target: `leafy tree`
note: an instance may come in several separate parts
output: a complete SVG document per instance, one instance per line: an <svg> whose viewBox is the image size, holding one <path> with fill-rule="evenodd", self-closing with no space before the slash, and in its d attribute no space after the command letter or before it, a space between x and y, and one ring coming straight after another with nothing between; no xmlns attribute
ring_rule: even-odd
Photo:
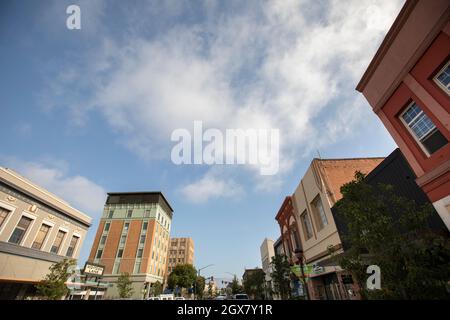
<svg viewBox="0 0 450 320"><path fill-rule="evenodd" d="M117 287L119 292L119 297L122 298L129 298L131 297L133 293L132 282L130 279L130 275L126 272L121 274L118 279Z"/></svg>
<svg viewBox="0 0 450 320"><path fill-rule="evenodd" d="M75 260L71 259L65 259L61 261L52 265L49 269L50 271L42 281L36 286L38 294L44 298L50 300L56 300L60 299L66 295L69 291L66 285L67 280L74 274L73 268L76 264Z"/></svg>
<svg viewBox="0 0 450 320"><path fill-rule="evenodd" d="M163 290L163 286L161 282L158 281L153 284L153 294L154 296L158 296L158 295L162 294Z"/></svg>
<svg viewBox="0 0 450 320"><path fill-rule="evenodd" d="M197 276L195 283L195 288L194 286L196 296L200 299L204 298L203 297L203 293L205 288L205 278L202 276Z"/></svg>
<svg viewBox="0 0 450 320"><path fill-rule="evenodd" d="M263 270L262 269L258 269L248 275L244 281L243 285L246 293L252 296L256 299L262 299L264 295L265 291L264 287L265 283L265 275Z"/></svg>
<svg viewBox="0 0 450 320"><path fill-rule="evenodd" d="M276 255L272 257L272 262L273 270L271 274L271 277L273 281L274 287L274 292L280 295L282 299L289 299L291 293L290 284L290 265L285 255Z"/></svg>
<svg viewBox="0 0 450 320"><path fill-rule="evenodd" d="M208 293L209 297L213 297L213 283L211 280L208 284Z"/></svg>
<svg viewBox="0 0 450 320"><path fill-rule="evenodd" d="M361 294L364 298L387 299L435 299L450 298L445 286L450 278L450 242L447 234L441 235L430 229L427 224L428 218L433 211L431 205L418 206L415 201L398 196L391 185L385 185L371 186L364 181L365 175L356 171L355 180L346 184L341 187L342 199L336 203L337 214L342 217L348 229L348 234L344 239L350 244L350 248L338 259L342 267L350 271L359 279L362 290ZM381 270L381 289L368 291L362 282L367 278L366 269L367 265L378 265Z"/></svg>
<svg viewBox="0 0 450 320"><path fill-rule="evenodd" d="M172 289L176 287L182 288L188 288L192 287L194 283L197 278L197 272L193 265L189 264L182 264L175 266L173 270L170 274L168 278L168 287Z"/></svg>
<svg viewBox="0 0 450 320"><path fill-rule="evenodd" d="M239 283L238 279L237 278L235 274L231 283L231 290L233 295L236 294L243 293L244 291L243 287Z"/></svg>

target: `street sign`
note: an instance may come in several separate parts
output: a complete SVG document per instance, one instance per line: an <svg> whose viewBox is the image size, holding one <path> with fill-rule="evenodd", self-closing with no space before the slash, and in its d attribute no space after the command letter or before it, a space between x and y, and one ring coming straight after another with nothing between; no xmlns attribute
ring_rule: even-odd
<svg viewBox="0 0 450 320"><path fill-rule="evenodd" d="M104 266L102 265L86 262L83 273L86 275L96 276L99 277L103 275L104 271Z"/></svg>

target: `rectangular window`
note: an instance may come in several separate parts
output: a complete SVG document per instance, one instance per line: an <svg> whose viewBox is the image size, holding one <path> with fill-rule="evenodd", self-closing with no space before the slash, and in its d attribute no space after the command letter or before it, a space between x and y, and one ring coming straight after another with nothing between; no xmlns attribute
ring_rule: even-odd
<svg viewBox="0 0 450 320"><path fill-rule="evenodd" d="M32 219L24 216L22 216L19 222L10 237L9 242L12 243L16 244L20 244L28 228L31 223Z"/></svg>
<svg viewBox="0 0 450 320"><path fill-rule="evenodd" d="M144 222L143 225L143 230L147 230L148 226L148 222Z"/></svg>
<svg viewBox="0 0 450 320"><path fill-rule="evenodd" d="M113 218L114 212L114 210L110 210L108 216L108 218Z"/></svg>
<svg viewBox="0 0 450 320"><path fill-rule="evenodd" d="M401 116L401 118L414 136L425 149L429 153L427 154L432 154L448 143L447 139L442 134L437 128L433 122L423 111L415 102L412 102Z"/></svg>
<svg viewBox="0 0 450 320"><path fill-rule="evenodd" d="M304 231L305 239L307 240L311 238L313 234L311 222L308 215L306 210L302 213L301 218L301 220Z"/></svg>
<svg viewBox="0 0 450 320"><path fill-rule="evenodd" d="M0 208L0 228L1 228L3 224L10 212L10 211L5 209L1 207Z"/></svg>
<svg viewBox="0 0 450 320"><path fill-rule="evenodd" d="M43 224L42 224L34 241L32 245L32 248L35 249L40 250L46 238L51 227L47 225Z"/></svg>
<svg viewBox="0 0 450 320"><path fill-rule="evenodd" d="M134 271L133 273L136 274L140 273L141 261L137 260L135 264Z"/></svg>
<svg viewBox="0 0 450 320"><path fill-rule="evenodd" d="M69 245L66 255L68 257L72 257L74 253L75 249L79 239L77 236L72 236L72 238Z"/></svg>
<svg viewBox="0 0 450 320"><path fill-rule="evenodd" d="M121 261L116 261L114 264L112 273L115 274L117 274L119 272L120 262Z"/></svg>
<svg viewBox="0 0 450 320"><path fill-rule="evenodd" d="M126 222L124 225L123 233L124 231L124 233L128 232L129 226L129 222Z"/></svg>
<svg viewBox="0 0 450 320"><path fill-rule="evenodd" d="M122 258L123 254L123 249L119 249L117 255L118 258Z"/></svg>
<svg viewBox="0 0 450 320"><path fill-rule="evenodd" d="M108 232L110 228L110 222L108 222L105 224L104 231L107 232Z"/></svg>
<svg viewBox="0 0 450 320"><path fill-rule="evenodd" d="M145 210L144 217L148 217L146 218L150 217L150 210Z"/></svg>
<svg viewBox="0 0 450 320"><path fill-rule="evenodd" d="M59 251L64 238L66 234L66 232L59 230L53 245L51 249L51 253L58 254Z"/></svg>
<svg viewBox="0 0 450 320"><path fill-rule="evenodd" d="M143 254L143 249L138 249L137 254L137 258L141 258Z"/></svg>
<svg viewBox="0 0 450 320"><path fill-rule="evenodd" d="M449 61L434 78L434 81L445 91L447 95L450 95L450 61Z"/></svg>
<svg viewBox="0 0 450 320"><path fill-rule="evenodd" d="M132 216L132 210L128 210L127 213L127 218L131 218Z"/></svg>
<svg viewBox="0 0 450 320"><path fill-rule="evenodd" d="M324 210L322 202L320 196L317 196L313 201L311 204L314 214L318 230L320 230L324 228L324 226L328 224L327 218Z"/></svg>
<svg viewBox="0 0 450 320"><path fill-rule="evenodd" d="M96 259L100 259L102 255L103 251L104 250L99 249L101 250L98 250L96 255Z"/></svg>
<svg viewBox="0 0 450 320"><path fill-rule="evenodd" d="M299 240L297 231L295 229L291 231L291 241L293 245L294 249L294 251L301 248L301 245Z"/></svg>
<svg viewBox="0 0 450 320"><path fill-rule="evenodd" d="M106 241L107 237L108 236L104 235L102 237L101 236L100 245L104 245Z"/></svg>
<svg viewBox="0 0 450 320"><path fill-rule="evenodd" d="M146 239L145 235L141 235L140 238L140 242L141 244L145 242L145 237Z"/></svg>
<svg viewBox="0 0 450 320"><path fill-rule="evenodd" d="M125 245L126 240L126 236L124 234L122 237L121 235L120 244L121 245Z"/></svg>

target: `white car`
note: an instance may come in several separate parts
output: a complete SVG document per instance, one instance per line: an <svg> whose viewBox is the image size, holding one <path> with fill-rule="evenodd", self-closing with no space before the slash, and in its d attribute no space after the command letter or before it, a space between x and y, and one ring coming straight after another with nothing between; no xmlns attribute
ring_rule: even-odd
<svg viewBox="0 0 450 320"><path fill-rule="evenodd" d="M216 297L215 300L226 300L227 297L224 295L220 295Z"/></svg>
<svg viewBox="0 0 450 320"><path fill-rule="evenodd" d="M174 300L187 300L183 297L175 297Z"/></svg>

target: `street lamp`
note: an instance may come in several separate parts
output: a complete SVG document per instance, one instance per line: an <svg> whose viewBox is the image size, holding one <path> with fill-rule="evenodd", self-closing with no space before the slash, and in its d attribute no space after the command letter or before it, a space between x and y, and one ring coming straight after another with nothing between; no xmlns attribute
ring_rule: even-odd
<svg viewBox="0 0 450 320"><path fill-rule="evenodd" d="M197 277L201 276L200 275L201 270L205 269L211 266L214 266L214 264L210 264L208 265L198 269L197 272ZM197 285L196 287L197 278L196 280L195 278L194 285L194 301L196 297L196 295Z"/></svg>
<svg viewBox="0 0 450 320"><path fill-rule="evenodd" d="M300 263L300 267L303 280L303 284L307 295L307 299L310 300L310 296L308 286L306 282L306 278L304 273L303 262L304 257L303 255L303 251L297 248L294 252Z"/></svg>

